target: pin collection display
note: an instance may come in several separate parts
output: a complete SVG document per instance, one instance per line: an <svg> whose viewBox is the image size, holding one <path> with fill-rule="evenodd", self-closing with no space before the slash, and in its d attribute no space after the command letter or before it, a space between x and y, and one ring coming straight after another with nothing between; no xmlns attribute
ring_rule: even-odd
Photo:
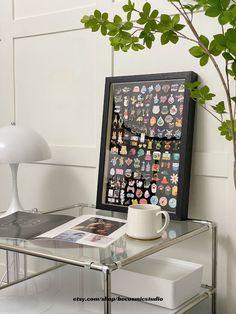
<svg viewBox="0 0 236 314"><path fill-rule="evenodd" d="M106 203L127 206L131 204L156 204L171 212L175 211L177 203L180 157L182 126L183 122L184 96L185 89L184 85L185 79L177 80L166 80L125 83L113 83L113 104L111 128L109 148L109 163L107 169Z"/></svg>

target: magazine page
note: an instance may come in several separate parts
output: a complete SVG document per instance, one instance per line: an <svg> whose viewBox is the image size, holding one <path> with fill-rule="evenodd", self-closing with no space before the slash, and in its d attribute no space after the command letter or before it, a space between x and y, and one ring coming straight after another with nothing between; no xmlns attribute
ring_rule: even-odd
<svg viewBox="0 0 236 314"><path fill-rule="evenodd" d="M0 237L11 238L30 239L34 239L35 237L66 223L75 218L67 215L58 215L60 214L55 215L44 213L35 213L29 212L19 211L12 214L4 216L3 218L0 218Z"/></svg>
<svg viewBox="0 0 236 314"><path fill-rule="evenodd" d="M68 222L58 227L40 235L35 238L49 238L86 245L104 248L108 246L126 233L126 221L121 219L111 217L96 215L83 215Z"/></svg>

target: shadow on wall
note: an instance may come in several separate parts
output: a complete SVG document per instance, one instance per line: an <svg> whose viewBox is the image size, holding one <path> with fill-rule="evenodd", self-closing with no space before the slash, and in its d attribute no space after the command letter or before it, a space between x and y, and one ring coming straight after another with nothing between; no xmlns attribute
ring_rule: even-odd
<svg viewBox="0 0 236 314"><path fill-rule="evenodd" d="M210 217L208 212L207 209L209 207L208 203L208 199L206 186L207 184L204 179L204 177L193 175L193 170L191 174L190 188L189 201L188 218L195 219L205 219L210 220ZM194 159L193 162L194 164Z"/></svg>

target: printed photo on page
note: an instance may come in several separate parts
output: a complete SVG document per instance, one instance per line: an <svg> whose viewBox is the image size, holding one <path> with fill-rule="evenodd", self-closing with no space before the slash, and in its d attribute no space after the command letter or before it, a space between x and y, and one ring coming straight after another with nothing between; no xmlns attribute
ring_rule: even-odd
<svg viewBox="0 0 236 314"><path fill-rule="evenodd" d="M126 228L126 222L125 220L103 216L85 215L74 219L68 222L37 237L38 238L52 238L52 239L70 242L103 248L108 246L119 238L125 234Z"/></svg>

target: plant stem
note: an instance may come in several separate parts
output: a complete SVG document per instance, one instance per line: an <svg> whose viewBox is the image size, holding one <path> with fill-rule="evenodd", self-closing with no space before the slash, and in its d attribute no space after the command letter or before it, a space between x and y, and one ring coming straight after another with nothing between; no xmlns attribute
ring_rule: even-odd
<svg viewBox="0 0 236 314"><path fill-rule="evenodd" d="M198 44L198 41L186 36L185 34L184 36L184 34L177 31L174 32L178 34L178 37L188 40L197 44Z"/></svg>
<svg viewBox="0 0 236 314"><path fill-rule="evenodd" d="M236 190L236 159L234 162L234 184Z"/></svg>
<svg viewBox="0 0 236 314"><path fill-rule="evenodd" d="M202 105L201 107L204 109L216 119L217 119L220 124L222 123L222 120L221 120L212 112L206 107Z"/></svg>
<svg viewBox="0 0 236 314"><path fill-rule="evenodd" d="M143 30L142 28L138 28L140 29L137 29L132 33L131 34L132 37L136 32Z"/></svg>

